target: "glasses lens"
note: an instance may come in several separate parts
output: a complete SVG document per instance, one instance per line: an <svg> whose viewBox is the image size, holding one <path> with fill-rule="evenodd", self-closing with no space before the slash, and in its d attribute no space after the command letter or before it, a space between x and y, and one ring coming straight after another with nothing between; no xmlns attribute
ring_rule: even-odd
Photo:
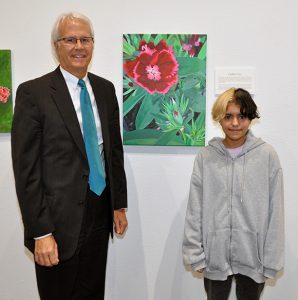
<svg viewBox="0 0 298 300"><path fill-rule="evenodd" d="M77 43L77 39L74 37L68 37L63 39L67 45L68 44L73 45Z"/></svg>

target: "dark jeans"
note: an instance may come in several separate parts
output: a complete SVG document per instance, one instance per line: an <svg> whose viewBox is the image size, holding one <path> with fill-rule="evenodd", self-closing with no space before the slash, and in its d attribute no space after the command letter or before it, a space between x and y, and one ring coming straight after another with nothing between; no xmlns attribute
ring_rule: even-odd
<svg viewBox="0 0 298 300"><path fill-rule="evenodd" d="M110 230L110 224L111 220L108 199L105 190L100 197L88 190L83 220L77 249L73 257L66 261L61 261L57 266L49 267L43 267L35 263L38 288L41 300L104 300L106 266L108 245Z"/></svg>
<svg viewBox="0 0 298 300"><path fill-rule="evenodd" d="M207 300L227 300L229 296L231 288L233 276L236 282L236 294L238 300L256 300L260 299L260 296L264 287L265 283L257 283L249 277L239 274L234 275L228 276L227 280L223 281L215 280L211 280L204 277L204 285L207 295Z"/></svg>

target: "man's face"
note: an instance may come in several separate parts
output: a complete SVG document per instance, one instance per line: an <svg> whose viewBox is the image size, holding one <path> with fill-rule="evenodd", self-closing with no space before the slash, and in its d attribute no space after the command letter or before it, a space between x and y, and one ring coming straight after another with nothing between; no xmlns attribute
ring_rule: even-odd
<svg viewBox="0 0 298 300"><path fill-rule="evenodd" d="M87 72L88 66L91 60L94 46L92 40L90 43L82 45L81 41L78 40L75 44L68 43L64 38L74 37L75 38L80 38L91 37L91 32L89 27L87 23L82 20L78 19L72 20L65 20L60 26L59 30L60 38L62 40L55 42L55 46L58 59L62 68L79 78L81 78L85 76Z"/></svg>

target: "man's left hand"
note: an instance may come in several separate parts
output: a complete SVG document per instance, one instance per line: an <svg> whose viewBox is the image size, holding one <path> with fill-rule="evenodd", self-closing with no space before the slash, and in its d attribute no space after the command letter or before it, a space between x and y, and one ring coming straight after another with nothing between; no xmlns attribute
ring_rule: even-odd
<svg viewBox="0 0 298 300"><path fill-rule="evenodd" d="M118 234L122 235L126 229L128 224L128 221L127 221L125 209L119 209L114 211L114 216L115 232Z"/></svg>

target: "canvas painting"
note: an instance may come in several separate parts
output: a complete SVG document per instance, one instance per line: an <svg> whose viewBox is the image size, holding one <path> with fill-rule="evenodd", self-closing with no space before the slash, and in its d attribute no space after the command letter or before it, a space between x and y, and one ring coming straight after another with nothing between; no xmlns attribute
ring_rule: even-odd
<svg viewBox="0 0 298 300"><path fill-rule="evenodd" d="M0 132L5 133L10 132L11 130L12 118L13 112L12 97L11 93L12 89L11 70L11 50L0 50Z"/></svg>
<svg viewBox="0 0 298 300"><path fill-rule="evenodd" d="M176 146L205 146L206 70L207 34L123 34L123 141L125 145Z"/></svg>

